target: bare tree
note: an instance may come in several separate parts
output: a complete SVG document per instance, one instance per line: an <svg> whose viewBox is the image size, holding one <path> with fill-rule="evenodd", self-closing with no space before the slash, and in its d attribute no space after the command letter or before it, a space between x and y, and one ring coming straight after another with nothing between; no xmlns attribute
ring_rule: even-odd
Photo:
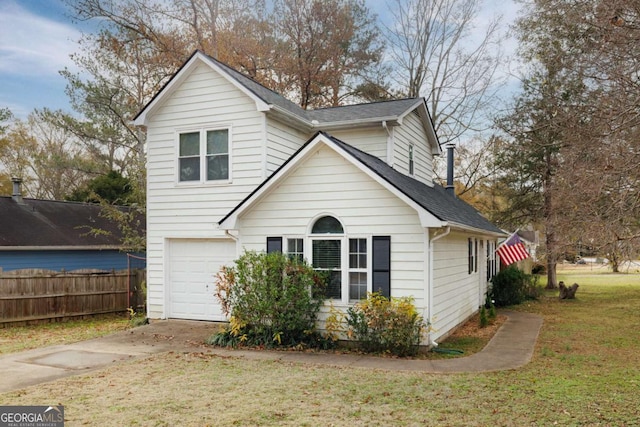
<svg viewBox="0 0 640 427"><path fill-rule="evenodd" d="M76 138L71 134L51 124L33 112L25 121L17 120L12 123L4 139L5 144L0 143L0 164L9 176L23 178L24 193L31 197L56 200L62 200L86 181L89 177L83 170L86 157Z"/></svg>
<svg viewBox="0 0 640 427"><path fill-rule="evenodd" d="M485 130L491 125L487 115L488 109L496 100L496 89L501 77L497 73L501 58L501 38L498 30L499 18L490 19L483 31L476 28L482 0L394 0L388 5L394 23L387 27L387 38L390 48L389 55L395 66L395 82L411 97L424 96L427 100L441 143L455 141L467 132Z"/></svg>

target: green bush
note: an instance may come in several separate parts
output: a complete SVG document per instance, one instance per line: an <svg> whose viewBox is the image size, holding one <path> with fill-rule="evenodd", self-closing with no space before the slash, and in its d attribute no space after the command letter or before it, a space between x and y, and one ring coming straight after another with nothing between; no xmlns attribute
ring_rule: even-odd
<svg viewBox="0 0 640 427"><path fill-rule="evenodd" d="M535 299L539 296L540 292L537 284L537 280L531 275L526 274L514 266L510 266L500 271L491 281L491 298L494 302L496 306L504 306L521 304L527 299Z"/></svg>
<svg viewBox="0 0 640 427"><path fill-rule="evenodd" d="M488 326L489 324L489 320L487 310L484 305L480 307L479 320L479 324L480 328L484 328Z"/></svg>
<svg viewBox="0 0 640 427"><path fill-rule="evenodd" d="M224 267L216 278L216 296L220 302L224 313L230 317L229 327L209 340L211 344L233 346L241 344L266 347L320 345L322 339L315 329L317 315L322 302L321 294L324 282L309 265L291 259L279 252L267 253L246 252L236 261L234 267Z"/></svg>
<svg viewBox="0 0 640 427"><path fill-rule="evenodd" d="M546 267L545 265L540 263L537 263L533 265L532 270L532 274L541 275L546 274Z"/></svg>
<svg viewBox="0 0 640 427"><path fill-rule="evenodd" d="M348 337L357 340L361 349L367 352L382 352L389 353L399 356L415 355L426 327L423 318L418 314L412 299L407 297L389 299L377 293L369 293L366 300L357 303L347 310Z"/></svg>

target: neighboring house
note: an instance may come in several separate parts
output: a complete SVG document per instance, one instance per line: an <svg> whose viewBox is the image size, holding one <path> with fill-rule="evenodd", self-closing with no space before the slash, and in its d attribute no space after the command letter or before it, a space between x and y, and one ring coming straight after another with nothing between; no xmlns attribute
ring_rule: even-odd
<svg viewBox="0 0 640 427"><path fill-rule="evenodd" d="M13 197L0 197L0 270L5 272L24 269L39 269L59 271L88 270L120 270L128 268L127 254L121 250L121 236L117 225L101 215L101 205L23 198L20 189L20 181L14 179ZM91 230L102 230L100 234L92 234Z"/></svg>
<svg viewBox="0 0 640 427"><path fill-rule="evenodd" d="M148 176L147 201L148 317L226 321L214 296L214 276L222 265L230 264L245 250L268 251L277 250L306 259L316 268L331 272L328 302L343 310L371 291L379 291L391 297L412 296L421 314L434 326L429 341L444 336L478 310L485 297L488 276L494 272L496 239L505 234L453 194L452 184L450 190L433 183L433 157L442 153L424 99L408 99L307 111L212 58L196 51L134 120L147 128Z"/></svg>
<svg viewBox="0 0 640 427"><path fill-rule="evenodd" d="M535 262L538 260L537 255L537 249L539 245L540 241L539 236L539 231L534 230L530 229L524 230L518 230L517 233L520 238L524 244L526 249L529 254L532 261Z"/></svg>

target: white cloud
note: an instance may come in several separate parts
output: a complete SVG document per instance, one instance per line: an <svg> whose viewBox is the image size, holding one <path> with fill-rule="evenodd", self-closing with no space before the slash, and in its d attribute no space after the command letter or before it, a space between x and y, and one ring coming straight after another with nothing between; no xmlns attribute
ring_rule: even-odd
<svg viewBox="0 0 640 427"><path fill-rule="evenodd" d="M11 0L0 3L0 73L36 76L48 76L55 75L66 66L71 68L72 64L69 56L77 47L76 41L80 38L80 34L74 27L32 13Z"/></svg>

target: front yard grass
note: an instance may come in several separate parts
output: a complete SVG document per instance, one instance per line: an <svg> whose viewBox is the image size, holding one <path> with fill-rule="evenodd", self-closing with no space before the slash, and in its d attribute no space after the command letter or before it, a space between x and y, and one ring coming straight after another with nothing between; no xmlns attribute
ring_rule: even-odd
<svg viewBox="0 0 640 427"><path fill-rule="evenodd" d="M0 354L4 354L27 350L52 345L67 344L99 337L130 328L130 323L126 315L105 315L85 319L60 322L45 323L27 326L8 326L0 329Z"/></svg>
<svg viewBox="0 0 640 427"><path fill-rule="evenodd" d="M518 370L477 374L434 374L415 372L394 372L361 368L328 367L214 356L201 353L167 353L125 363L86 375L68 378L0 395L0 405L25 405L59 403L65 406L67 425L195 426L244 425L429 426L455 425L466 426L634 426L640 418L640 275L605 274L576 276L572 273L563 279L562 272L558 276L568 284L575 282L580 284L576 300L558 300L557 291L545 293L539 301L526 303L516 309L541 314L544 322L532 362Z"/></svg>

